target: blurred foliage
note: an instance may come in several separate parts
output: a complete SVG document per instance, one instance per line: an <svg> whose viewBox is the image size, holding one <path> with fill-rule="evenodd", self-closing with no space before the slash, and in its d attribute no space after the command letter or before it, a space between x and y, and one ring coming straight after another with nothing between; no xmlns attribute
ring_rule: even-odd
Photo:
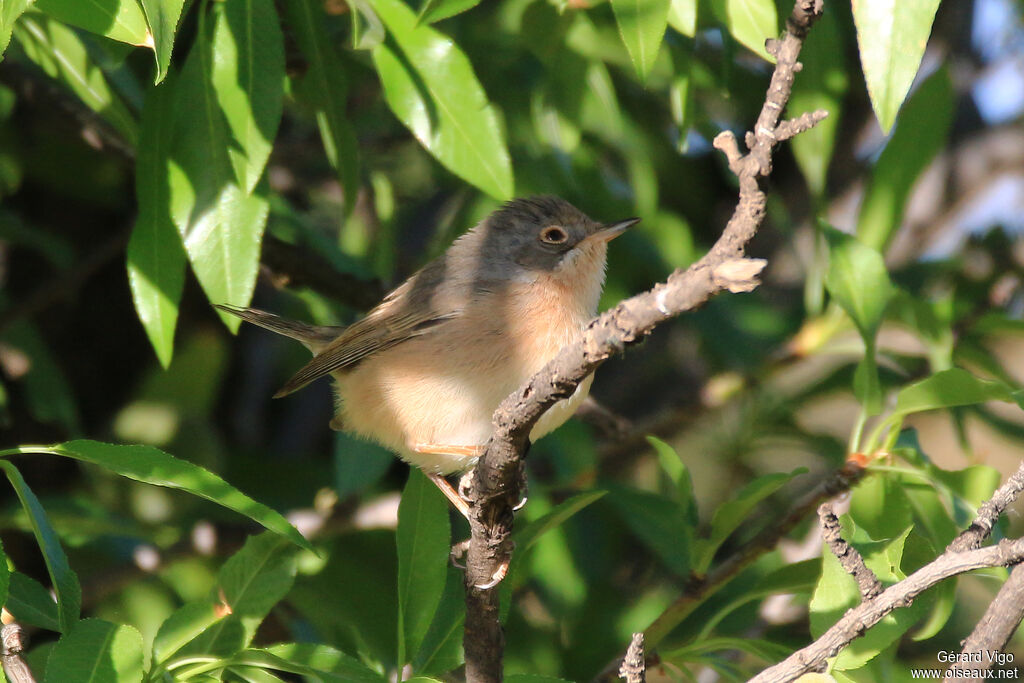
<svg viewBox="0 0 1024 683"><path fill-rule="evenodd" d="M328 430L332 404L323 385L271 404L273 389L303 361L303 352L252 329L231 338L208 303L259 306L324 325L351 322L369 293L399 282L506 199L540 193L561 195L601 221L639 214L644 222L613 245L602 305L611 305L697 260L719 233L736 200L736 185L709 142L723 128L740 132L755 122L772 67L764 39L776 37L791 7L768 0L142 0L0 0L0 467L12 488L0 511L0 602L35 637L25 659L40 681L362 681L459 679L462 659L462 574L448 562L449 544L467 534L433 486L378 447ZM574 420L532 448L530 502L520 513L510 574L501 586L508 681L589 680L620 656L632 632L645 629L661 663L649 676L685 680L742 680L817 636L860 599L854 582L818 543L809 519L730 578L687 601L687 586L753 544L802 493L855 452L872 458L871 473L850 495L843 531L886 585L900 580L939 554L1021 457L1024 251L1003 205L1019 205L1023 189L991 193L1024 159L1020 108L1004 97L997 118L982 86L1022 45L1021 6L1008 0L861 0L852 7L832 1L807 41L788 114L826 108L830 118L777 151L766 224L750 251L770 261L765 283L751 295L722 295L601 370L593 394L632 423L625 437ZM838 681L903 680L942 650L957 650L1006 573L994 570L948 580L874 627L831 662ZM332 272L332 298L314 274ZM280 254L300 254L295 269Z"/></svg>

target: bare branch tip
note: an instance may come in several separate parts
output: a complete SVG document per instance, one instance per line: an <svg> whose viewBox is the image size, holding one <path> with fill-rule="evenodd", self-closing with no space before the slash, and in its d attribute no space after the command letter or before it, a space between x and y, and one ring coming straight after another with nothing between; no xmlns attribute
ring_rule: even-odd
<svg viewBox="0 0 1024 683"><path fill-rule="evenodd" d="M619 677L625 679L627 683L644 683L646 665L644 651L644 635L641 631L633 634L630 644L627 649L618 673Z"/></svg>

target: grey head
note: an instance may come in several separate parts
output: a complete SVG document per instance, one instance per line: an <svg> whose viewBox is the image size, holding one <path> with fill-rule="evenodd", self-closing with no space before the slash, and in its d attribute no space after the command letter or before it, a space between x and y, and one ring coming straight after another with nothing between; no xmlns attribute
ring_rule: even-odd
<svg viewBox="0 0 1024 683"><path fill-rule="evenodd" d="M609 241L640 220L633 218L608 224L595 221L568 202L558 197L545 195L512 200L491 215L478 229L485 231L482 254L489 267L502 271L516 264L530 271L550 272L558 269L570 254L582 247Z"/></svg>

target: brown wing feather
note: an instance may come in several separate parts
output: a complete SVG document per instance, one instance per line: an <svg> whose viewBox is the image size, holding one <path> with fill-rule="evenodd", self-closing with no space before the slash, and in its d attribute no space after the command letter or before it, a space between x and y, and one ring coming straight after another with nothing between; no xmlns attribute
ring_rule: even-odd
<svg viewBox="0 0 1024 683"><path fill-rule="evenodd" d="M275 398L290 394L317 379L336 371L354 366L366 358L424 333L441 323L454 317L457 314L439 315L413 313L389 316L372 314L348 328L299 371L275 394Z"/></svg>

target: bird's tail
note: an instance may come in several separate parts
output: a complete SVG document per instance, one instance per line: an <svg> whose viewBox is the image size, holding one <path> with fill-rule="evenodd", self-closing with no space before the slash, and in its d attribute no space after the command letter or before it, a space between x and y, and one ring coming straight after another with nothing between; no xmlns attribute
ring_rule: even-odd
<svg viewBox="0 0 1024 683"><path fill-rule="evenodd" d="M320 349L338 336L344 328L325 326L314 326L284 318L258 309L239 307L223 304L213 304L216 308L236 316L248 322L264 328L276 333L299 341L311 351L316 354Z"/></svg>

